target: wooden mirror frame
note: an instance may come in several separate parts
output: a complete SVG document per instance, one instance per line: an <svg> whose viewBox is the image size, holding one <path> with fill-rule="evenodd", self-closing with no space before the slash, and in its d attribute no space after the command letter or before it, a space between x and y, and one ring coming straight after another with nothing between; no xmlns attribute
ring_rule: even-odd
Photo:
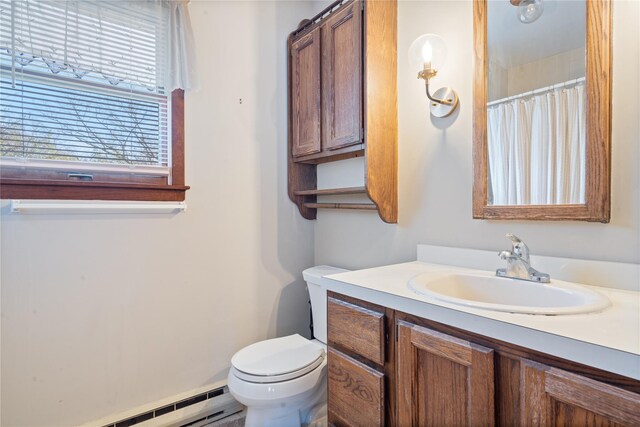
<svg viewBox="0 0 640 427"><path fill-rule="evenodd" d="M473 198L473 219L525 220L577 220L608 223L610 218L611 110L611 81L612 23L611 0L586 0L586 90L587 98L586 125L587 129L586 152L585 203L570 205L521 205L517 206L505 205L495 206L487 204L487 73L487 0L474 0L474 50L475 54L473 100L473 163L474 167Z"/></svg>

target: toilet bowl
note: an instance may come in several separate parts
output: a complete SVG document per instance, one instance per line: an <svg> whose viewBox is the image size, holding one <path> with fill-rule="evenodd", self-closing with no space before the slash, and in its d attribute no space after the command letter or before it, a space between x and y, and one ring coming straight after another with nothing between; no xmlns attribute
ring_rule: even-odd
<svg viewBox="0 0 640 427"><path fill-rule="evenodd" d="M295 427L299 426L322 427L327 425L326 406L326 381L327 374L326 345L326 289L324 275L333 274L347 270L324 266L319 266L304 270L303 275L308 287L310 296L315 339L309 340L297 334L261 341L250 345L240 350L232 357L230 370L228 376L228 388L233 397L247 407L245 427Z"/></svg>

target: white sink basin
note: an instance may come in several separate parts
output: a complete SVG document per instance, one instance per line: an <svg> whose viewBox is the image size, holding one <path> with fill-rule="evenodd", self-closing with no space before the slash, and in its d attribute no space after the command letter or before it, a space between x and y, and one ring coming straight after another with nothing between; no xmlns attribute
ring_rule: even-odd
<svg viewBox="0 0 640 427"><path fill-rule="evenodd" d="M577 284L554 280L549 285L506 278L497 277L488 272L475 274L459 273L428 273L417 276L410 280L408 284L409 288L418 294L434 298L449 303L475 308L516 313L553 315L587 313L603 310L611 304L606 296Z"/></svg>

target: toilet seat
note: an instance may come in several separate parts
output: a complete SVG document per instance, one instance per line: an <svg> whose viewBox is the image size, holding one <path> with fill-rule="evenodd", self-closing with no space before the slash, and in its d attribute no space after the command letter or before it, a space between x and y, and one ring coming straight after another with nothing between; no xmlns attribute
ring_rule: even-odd
<svg viewBox="0 0 640 427"><path fill-rule="evenodd" d="M229 389L234 397L244 405L252 407L266 407L282 403L290 402L300 397L305 398L309 393L313 393L324 382L326 383L326 377L327 361L325 356L320 365L306 374L290 380L280 382L268 383L251 382L243 380L238 377L234 368L230 369L228 377L228 383ZM326 391L326 385L322 389Z"/></svg>
<svg viewBox="0 0 640 427"><path fill-rule="evenodd" d="M233 356L231 361L233 374L241 380L254 383L276 383L291 380L302 376L312 371L322 364L325 359L325 352L322 346L299 335L295 334L290 336L262 341L251 345L239 351Z"/></svg>

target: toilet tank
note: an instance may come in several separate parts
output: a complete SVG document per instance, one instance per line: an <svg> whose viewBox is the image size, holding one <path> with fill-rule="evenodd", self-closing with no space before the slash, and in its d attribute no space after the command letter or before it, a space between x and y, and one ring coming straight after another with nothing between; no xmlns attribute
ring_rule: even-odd
<svg viewBox="0 0 640 427"><path fill-rule="evenodd" d="M327 344L327 323L326 319L327 307L327 302L326 298L327 290L326 284L329 279L324 279L323 276L348 271L340 268L322 265L310 268L303 271L303 277L307 284L309 292L311 304L314 333L314 337L323 343Z"/></svg>

